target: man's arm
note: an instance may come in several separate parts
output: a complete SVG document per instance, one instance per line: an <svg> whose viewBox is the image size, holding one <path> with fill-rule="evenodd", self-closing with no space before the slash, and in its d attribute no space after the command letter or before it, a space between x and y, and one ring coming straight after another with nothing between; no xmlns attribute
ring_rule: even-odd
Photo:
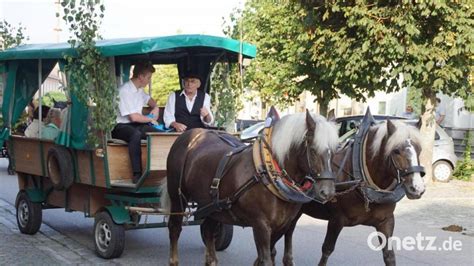
<svg viewBox="0 0 474 266"><path fill-rule="evenodd" d="M156 120L152 118L148 117L138 113L133 113L128 115L131 122L138 123L156 123Z"/></svg>
<svg viewBox="0 0 474 266"><path fill-rule="evenodd" d="M211 101L210 97L206 92L203 106L203 108L201 108L201 121L207 126L212 126L212 125L214 122L214 117L211 111Z"/></svg>
<svg viewBox="0 0 474 266"><path fill-rule="evenodd" d="M167 128L170 128L172 123L175 121L175 114L175 94L173 91L168 97L167 103L166 103L164 112L163 116L163 120Z"/></svg>
<svg viewBox="0 0 474 266"><path fill-rule="evenodd" d="M151 106L152 110L150 112L156 120L158 119L159 111L159 107L157 105L156 101L152 98L150 97L147 103L150 108Z"/></svg>

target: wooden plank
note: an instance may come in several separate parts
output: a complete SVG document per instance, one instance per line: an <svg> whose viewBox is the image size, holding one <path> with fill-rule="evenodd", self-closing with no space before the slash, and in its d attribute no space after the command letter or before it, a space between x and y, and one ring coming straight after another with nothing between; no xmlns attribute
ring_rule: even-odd
<svg viewBox="0 0 474 266"><path fill-rule="evenodd" d="M77 156L77 167L76 172L79 176L80 183L87 184L92 184L92 179L90 166L90 162L89 151L78 150L75 152L75 156Z"/></svg>
<svg viewBox="0 0 474 266"><path fill-rule="evenodd" d="M150 156L150 171L161 170L166 170L166 163L169 152L171 147L176 139L180 134L158 134L148 135L151 139Z"/></svg>
<svg viewBox="0 0 474 266"><path fill-rule="evenodd" d="M40 155L40 148L38 139L27 138L20 136L11 136L11 141L13 148L13 152L10 152L10 154L14 160L15 166L15 171L25 173L36 175L42 175L41 160Z"/></svg>

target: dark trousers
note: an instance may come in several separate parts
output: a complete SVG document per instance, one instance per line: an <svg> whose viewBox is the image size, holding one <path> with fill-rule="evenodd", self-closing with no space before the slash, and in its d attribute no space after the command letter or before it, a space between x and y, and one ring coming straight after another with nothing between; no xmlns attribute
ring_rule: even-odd
<svg viewBox="0 0 474 266"><path fill-rule="evenodd" d="M146 139L146 132L159 132L154 127L147 124L139 123L118 123L112 131L112 137L125 141L128 143L129 154L132 166L133 175L142 175L141 158L141 139Z"/></svg>

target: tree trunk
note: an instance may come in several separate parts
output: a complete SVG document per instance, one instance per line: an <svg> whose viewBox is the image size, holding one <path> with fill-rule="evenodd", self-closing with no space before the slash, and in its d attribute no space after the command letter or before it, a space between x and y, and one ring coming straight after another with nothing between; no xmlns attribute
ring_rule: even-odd
<svg viewBox="0 0 474 266"><path fill-rule="evenodd" d="M420 156L420 164L425 167L426 174L425 179L425 183L429 184L433 183L432 160L434 140L436 123L434 114L435 112L435 104L436 98L434 93L430 90L424 90L423 97L422 114L420 118L422 119L422 125L420 129L420 132L422 136L422 150Z"/></svg>

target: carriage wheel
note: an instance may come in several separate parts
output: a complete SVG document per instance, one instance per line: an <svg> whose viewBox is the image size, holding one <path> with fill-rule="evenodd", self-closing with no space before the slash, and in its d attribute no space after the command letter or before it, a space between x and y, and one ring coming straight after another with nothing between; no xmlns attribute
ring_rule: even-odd
<svg viewBox="0 0 474 266"><path fill-rule="evenodd" d="M233 225L224 224L222 223L218 223L216 230L216 234L215 245L216 251L222 251L226 249L230 244L232 240L233 236ZM202 241L205 243L205 238L203 232L202 223L200 228Z"/></svg>
<svg viewBox="0 0 474 266"><path fill-rule="evenodd" d="M123 225L119 225L114 223L109 213L105 211L99 213L95 216L94 231L94 240L96 253L101 257L107 259L115 258L120 256L124 250L125 236L125 230Z"/></svg>
<svg viewBox="0 0 474 266"><path fill-rule="evenodd" d="M28 234L32 235L38 232L41 226L42 220L42 208L41 203L32 202L26 192L20 191L17 196L15 204L16 208L17 215L16 215L18 227L20 231L24 234Z"/></svg>
<svg viewBox="0 0 474 266"><path fill-rule="evenodd" d="M59 146L54 146L48 151L47 164L48 175L52 182L55 189L60 190L65 190L69 188L73 182L74 174L73 172L72 157L70 153L66 148Z"/></svg>

